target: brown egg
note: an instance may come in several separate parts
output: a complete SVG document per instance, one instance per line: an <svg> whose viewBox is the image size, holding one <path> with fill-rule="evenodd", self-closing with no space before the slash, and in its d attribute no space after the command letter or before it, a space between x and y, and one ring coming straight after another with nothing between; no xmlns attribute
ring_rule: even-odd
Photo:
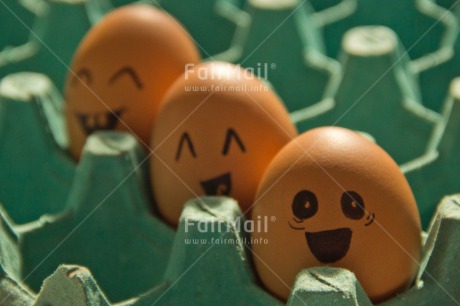
<svg viewBox="0 0 460 306"><path fill-rule="evenodd" d="M113 11L98 23L86 36L76 52L68 78L65 91L67 124L69 133L71 154L78 159L87 136L96 130L117 130L134 132L145 146L149 144L152 127L160 102L169 87L177 77L183 73L187 64L199 62L198 52L185 30L170 16L155 8L145 5L130 5Z"/></svg>
<svg viewBox="0 0 460 306"><path fill-rule="evenodd" d="M357 133L343 128L327 127L311 130L301 135L284 147L270 164L260 184L252 214L252 219L275 216L277 221L268 224L266 232L252 232L252 239L266 239L267 243L253 244L255 266L263 283L274 295L287 300L296 276L302 269L317 266L342 267L353 271L373 302L380 302L404 290L410 286L417 271L421 247L421 227L417 207L411 190L405 178L394 161L378 146Z"/></svg>
<svg viewBox="0 0 460 306"><path fill-rule="evenodd" d="M166 220L173 225L177 224L184 204L188 199L205 195L223 195L235 198L244 212L248 210L254 199L258 184L267 166L276 153L297 134L296 130L284 106L273 92L250 72L231 64L210 62L193 67L175 82L166 96L158 113L153 134L152 147L155 153L152 157L151 168L154 192L159 210Z"/></svg>

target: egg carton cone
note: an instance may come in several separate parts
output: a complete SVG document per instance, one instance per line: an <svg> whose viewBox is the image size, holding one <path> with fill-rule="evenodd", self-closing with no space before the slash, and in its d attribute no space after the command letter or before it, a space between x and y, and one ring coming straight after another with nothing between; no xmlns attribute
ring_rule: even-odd
<svg viewBox="0 0 460 306"><path fill-rule="evenodd" d="M151 4L160 8L173 16L186 28L196 44L203 58L211 57L213 55L224 51L229 48L238 24L241 22L242 5L241 0L207 0L193 1L171 0L145 0L144 2Z"/></svg>
<svg viewBox="0 0 460 306"><path fill-rule="evenodd" d="M111 303L98 284L95 277L86 268L73 265L62 265L49 277L45 280L38 294L32 292L2 270L0 283L5 285L0 292L0 299L8 301L7 305L151 305L182 305L186 304L203 305L214 305L217 301L221 305L284 305L261 287L253 271L250 249L245 240L249 234L243 231L234 220L242 215L236 201L227 198L211 197L189 201L185 206L163 279L158 285L145 293L115 304ZM455 195L444 198L431 225L420 264L420 271L411 288L380 305L455 305L460 297L460 289L457 284L460 276L460 270L456 265L460 244L458 232L460 224L460 195ZM346 269L326 267L314 267L299 272L286 305L328 305L332 303L339 305L372 305L354 274ZM214 228L220 231L203 231L204 228Z"/></svg>
<svg viewBox="0 0 460 306"><path fill-rule="evenodd" d="M1 264L0 269L0 297L1 305L7 306L14 305L31 305L35 302L36 297L35 293L20 284L15 278L11 277L8 273Z"/></svg>
<svg viewBox="0 0 460 306"><path fill-rule="evenodd" d="M405 163L421 156L425 153L430 136L441 116L421 105L419 89L416 84L416 78L408 67L409 62L396 35L391 29L384 27L358 27L348 31L343 40L343 55L341 61L343 67L341 75L331 83L328 89L331 93L325 96L331 96L310 107L291 113L291 117L302 132L315 127L327 125L336 125L365 132L374 137L377 143L389 153L398 164Z"/></svg>
<svg viewBox="0 0 460 306"><path fill-rule="evenodd" d="M9 230L16 239L21 261L20 267L15 274L32 289L38 291L44 279L60 265L66 263L82 265L90 269L112 301L120 301L141 293L157 284L163 276L174 236L173 230L152 214L151 197L147 189L148 159L132 135L113 132L101 132L93 135L88 139L82 158L79 162L65 208L60 213L44 215L36 221L20 225L13 224Z"/></svg>
<svg viewBox="0 0 460 306"><path fill-rule="evenodd" d="M228 61L250 69L261 78L269 80L273 84L289 111L297 110L310 105L320 100L331 76L338 71L338 63L324 55L324 46L315 14L308 1L288 0L277 1L249 0L246 5L244 18L237 28L231 48L224 52L210 57L214 59ZM308 86L300 86L300 84L308 84Z"/></svg>
<svg viewBox="0 0 460 306"><path fill-rule="evenodd" d="M448 19L449 13L443 8L437 5L437 0L410 0L404 1L394 0L390 0L383 2L379 2L372 0L356 0L354 10L349 17L337 22L330 24L324 31L324 35L329 55L336 58L339 54L341 49L341 38L349 29L359 26L378 25L388 27L395 31L400 38L402 42L408 49L409 54L411 58L416 59L427 56L428 54L435 53L447 43L452 43L444 40L452 36L452 25Z"/></svg>
<svg viewBox="0 0 460 306"><path fill-rule="evenodd" d="M205 305L283 305L263 289L252 267L250 251L245 244L217 245L207 252L202 245L185 245L185 239L199 239L204 235L195 228L185 233L185 222L212 224L233 219L241 214L234 200L220 198L195 200L186 205L178 231L169 228L153 211L145 165L145 155L131 136L118 133L97 133L88 140L83 158L78 164L66 156L67 140L62 114L63 100L53 83L61 90L71 57L83 35L110 7L108 0L43 0L46 5L37 18L28 43L0 51L0 76L24 70L43 72L53 80L34 73L18 73L5 77L0 86L0 202L5 206L0 211L0 305L152 305L200 304ZM213 16L222 16L234 23L235 36L218 32L220 17L199 31L201 12L175 4L177 18L185 11L181 21L197 27L196 35L223 41L216 48L231 48L222 55L231 56L243 52L234 46L260 43L262 51L255 50L252 60L256 63L279 57L279 63L297 63L290 74L287 93L321 86L311 108L302 109L311 95L304 94L302 100L286 103L302 131L314 126L335 111L334 101L349 102L361 96L353 89L361 86L361 94L370 88L362 84L372 79L379 81L359 104L372 105L367 111L347 114L349 127L367 133L399 160L414 190L424 225L428 224L436 205L443 196L460 192L455 171L457 163L455 154L457 93L452 89L441 116L421 105L441 110L444 72L433 74L440 79L423 78L446 62L454 71L445 80L455 75L454 42L457 36L458 21L452 13L437 6L435 0L387 1L381 4L368 0L311 0L321 12L312 12L307 1L298 9L267 8L294 1L240 1L191 1ZM458 234L459 195L443 199L431 224L418 277L412 288L385 303L389 305L457 305L460 298L458 283ZM325 305L333 302L339 305L371 305L353 273L343 269L313 268L300 272L287 305ZM342 33L354 26L367 23L387 25L395 30L415 61L408 60L399 42L387 53L378 55L375 60L345 52L339 63L324 55L335 56L339 47ZM292 76L298 67L322 72L326 75L320 85ZM294 15L281 26L282 36L275 33L265 41L259 36L277 28L273 20ZM230 225L226 238L231 239L249 236ZM427 86L436 87L436 99L426 99ZM0 4L0 24L5 21L3 6L12 0ZM380 79L373 73L390 69L384 78ZM367 43L381 45L372 34ZM40 41L45 42L59 58L55 57ZM294 49L302 54L287 57ZM419 75L422 82L421 89L416 86ZM209 232L205 238L218 238ZM423 29L426 33L416 45ZM123 4L124 0L113 0L117 4ZM280 84L274 84L281 95ZM318 103L321 97L331 97Z"/></svg>
<svg viewBox="0 0 460 306"><path fill-rule="evenodd" d="M36 220L44 214L60 212L64 207L69 192L75 169L75 164L61 148L65 148L67 144L65 124L62 114L63 101L58 91L46 76L35 73L18 73L7 76L0 81L0 170L0 183L1 187L0 200L12 219L19 224Z"/></svg>
<svg viewBox="0 0 460 306"><path fill-rule="evenodd" d="M441 111L444 99L449 94L449 85L455 77L459 76L460 66L460 41L458 37L460 14L460 5L453 3L456 1L450 1L451 3L445 6L451 8L453 14L443 14L443 20L451 25L451 30L453 38L447 38L454 41L454 44L450 47L446 47L439 54L441 59L437 58L429 59L429 61L439 62L439 64L431 69L425 70L421 72L419 78L422 85L421 89L425 105L437 111Z"/></svg>
<svg viewBox="0 0 460 306"><path fill-rule="evenodd" d="M0 5L0 29L8 29L8 31L2 30L2 35L0 35L0 50L8 47L9 48L20 45L27 42L29 32L23 23L30 27L35 19L35 14L27 9L17 0L4 0Z"/></svg>
<svg viewBox="0 0 460 306"><path fill-rule="evenodd" d="M412 188L416 198L423 223L427 224L436 207L437 200L447 194L456 193L459 188L460 175L457 168L460 163L460 158L457 150L460 150L460 142L458 139L458 134L460 130L460 78L456 78L451 82L449 95L444 104L443 111L443 120L439 122L436 128L433 132L431 138L426 154L419 158L402 166L402 168Z"/></svg>
<svg viewBox="0 0 460 306"><path fill-rule="evenodd" d="M30 32L28 42L19 46L12 48L8 48L0 52L0 78L12 73L25 71L38 72L42 73L48 76L59 89L62 90L69 68L70 63L74 53L79 43L88 30L111 8L111 4L106 0L39 0L45 2L45 6L40 15L36 17L33 27L27 29L27 25L21 24L21 28L25 28Z"/></svg>

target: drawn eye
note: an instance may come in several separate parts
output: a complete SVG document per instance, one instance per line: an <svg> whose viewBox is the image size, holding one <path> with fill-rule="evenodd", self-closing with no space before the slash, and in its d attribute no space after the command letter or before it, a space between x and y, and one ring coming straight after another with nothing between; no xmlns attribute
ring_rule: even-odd
<svg viewBox="0 0 460 306"><path fill-rule="evenodd" d="M72 81L72 84L80 83L83 82L87 84L91 84L92 82L92 76L91 72L87 69L86 68L81 68L77 73L76 72Z"/></svg>
<svg viewBox="0 0 460 306"><path fill-rule="evenodd" d="M240 149L243 153L246 152L245 146L244 145L237 133L236 133L234 129L230 128L229 128L227 132L222 153L224 156L228 154L232 140L233 140L236 142Z"/></svg>
<svg viewBox="0 0 460 306"><path fill-rule="evenodd" d="M196 154L193 144L189 135L187 132L184 132L181 137L179 143L178 149L176 155L176 161L178 161L180 159L182 150L184 146L184 142L187 145L190 152L193 157L196 158L197 155Z"/></svg>
<svg viewBox="0 0 460 306"><path fill-rule="evenodd" d="M306 190L302 190L296 194L293 200L292 207L292 212L296 218L302 220L310 218L316 214L318 210L318 202L316 197L314 193L310 191Z"/></svg>
<svg viewBox="0 0 460 306"><path fill-rule="evenodd" d="M109 85L113 84L116 81L120 78L126 75L127 76L133 81L135 85L138 89L142 89L143 85L139 77L135 71L132 67L127 66L122 68L115 72L109 80Z"/></svg>
<svg viewBox="0 0 460 306"><path fill-rule="evenodd" d="M341 199L341 204L342 210L345 216L350 219L357 220L362 219L365 214L365 209L364 202L361 196L357 193L353 191L348 191L343 193Z"/></svg>

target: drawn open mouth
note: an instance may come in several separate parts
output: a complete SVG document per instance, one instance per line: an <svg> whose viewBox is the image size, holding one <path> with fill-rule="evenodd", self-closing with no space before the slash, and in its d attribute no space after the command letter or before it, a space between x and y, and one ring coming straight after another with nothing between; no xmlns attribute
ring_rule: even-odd
<svg viewBox="0 0 460 306"><path fill-rule="evenodd" d="M123 112L124 112L121 108L120 110L109 111L101 113L89 114L76 114L77 119L81 126L84 130L87 135L89 135L96 131L101 130L114 130L118 123Z"/></svg>
<svg viewBox="0 0 460 306"><path fill-rule="evenodd" d="M351 241L352 235L352 231L348 228L340 228L340 229L317 232L306 232L305 234L308 246L313 254L320 262L325 263L332 263L336 262L344 257L348 252Z"/></svg>
<svg viewBox="0 0 460 306"><path fill-rule="evenodd" d="M203 189L206 195L219 195L226 196L230 195L231 191L231 172L230 174L229 172L214 178L204 181L200 182Z"/></svg>

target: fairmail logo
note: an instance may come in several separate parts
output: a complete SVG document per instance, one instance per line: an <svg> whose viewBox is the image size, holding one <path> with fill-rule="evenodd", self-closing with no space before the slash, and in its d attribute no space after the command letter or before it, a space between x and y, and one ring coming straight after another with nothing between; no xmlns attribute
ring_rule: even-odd
<svg viewBox="0 0 460 306"><path fill-rule="evenodd" d="M276 217L272 216L271 217L265 216L259 216L253 220L247 220L243 217L238 217L234 220L220 220L217 222L210 222L200 221L185 219L185 232L193 231L197 231L201 233L223 233L230 232L236 230L241 232L252 233L256 232L261 233L267 233L269 228L269 224L276 221Z"/></svg>

